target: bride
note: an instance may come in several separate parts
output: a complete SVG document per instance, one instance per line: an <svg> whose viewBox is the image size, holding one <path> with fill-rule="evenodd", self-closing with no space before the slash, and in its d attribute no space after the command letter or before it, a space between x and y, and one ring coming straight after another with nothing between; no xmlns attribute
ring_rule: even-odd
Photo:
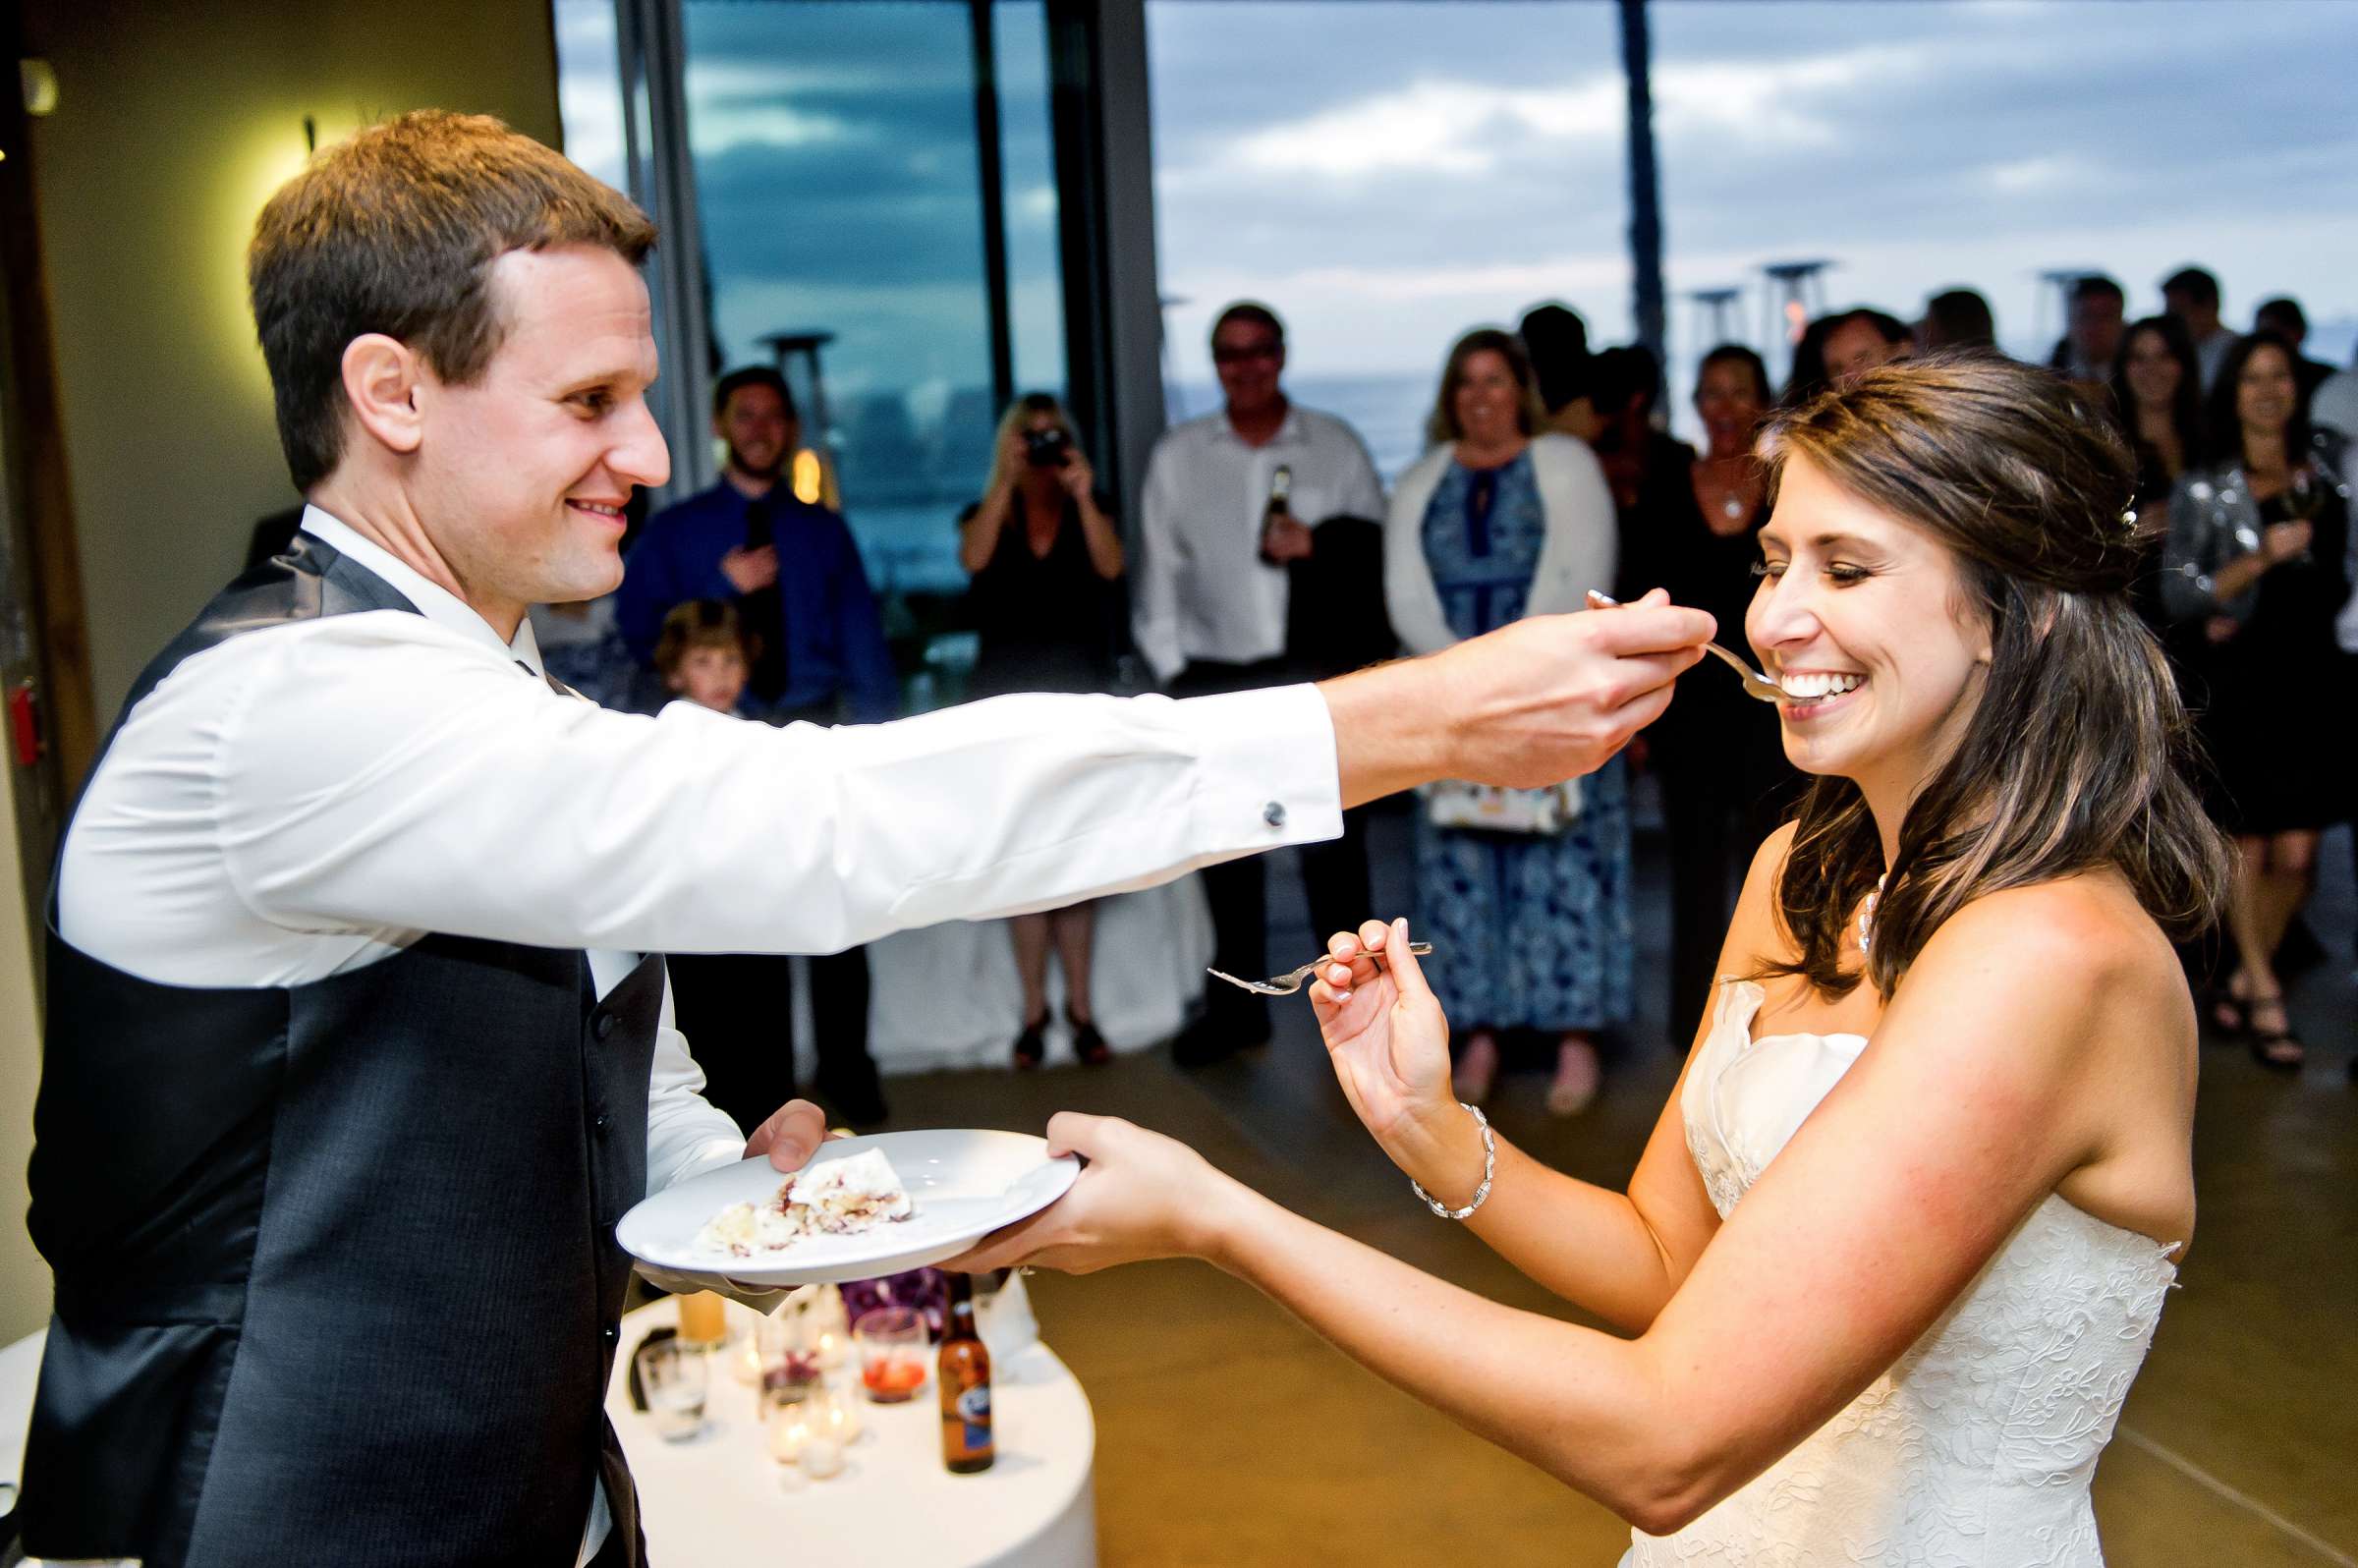
<svg viewBox="0 0 2358 1568"><path fill-rule="evenodd" d="M1787 755L1816 780L1793 820L1760 848L1725 941L1714 1004L1624 1194L1578 1182L1520 1153L1450 1097L1446 1024L1397 923L1336 935L1311 999L1351 1106L1424 1198L1558 1295L1627 1330L1623 1338L1486 1301L1290 1213L1220 1174L1183 1146L1120 1121L1064 1113L1048 1138L1092 1161L1063 1202L985 1243L957 1266L1031 1262L1082 1272L1145 1257L1196 1255L1256 1285L1371 1370L1610 1508L1637 1527L1626 1564L2101 1563L2088 1487L2194 1227L2195 1014L2169 938L2204 924L2224 881L2224 851L2178 768L2183 718L2166 670L2125 596L2137 560L2129 461L2103 415L2046 371L1984 359L1891 365L1773 420L1761 444L1776 494L1745 635L1789 698L1780 707Z"/></svg>

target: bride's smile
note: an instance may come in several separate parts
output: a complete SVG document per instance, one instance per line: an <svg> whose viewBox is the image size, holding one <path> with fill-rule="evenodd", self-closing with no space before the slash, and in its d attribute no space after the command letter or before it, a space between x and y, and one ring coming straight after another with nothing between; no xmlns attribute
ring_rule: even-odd
<svg viewBox="0 0 2358 1568"><path fill-rule="evenodd" d="M1919 528L1891 517L1837 485L1798 454L1783 469L1773 516L1761 532L1760 581L1744 633L1767 672L1789 697L1779 707L1787 756L1805 772L1852 777L1876 797L1895 789L1900 804L1953 747L1972 711L1990 654L1989 633L1949 550Z"/></svg>

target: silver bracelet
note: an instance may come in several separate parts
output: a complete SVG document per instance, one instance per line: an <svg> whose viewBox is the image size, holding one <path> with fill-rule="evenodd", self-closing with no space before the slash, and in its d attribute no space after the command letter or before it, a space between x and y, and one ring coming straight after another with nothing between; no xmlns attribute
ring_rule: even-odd
<svg viewBox="0 0 2358 1568"><path fill-rule="evenodd" d="M1485 1169L1482 1181L1468 1204L1462 1208L1452 1209L1436 1200L1411 1177L1412 1191L1438 1216L1446 1219L1462 1221L1471 1216L1487 1200L1491 1188L1495 1163L1495 1148L1494 1137L1483 1111L1476 1105L1460 1101L1461 1106L1474 1117L1481 1134L1485 1158Z"/></svg>

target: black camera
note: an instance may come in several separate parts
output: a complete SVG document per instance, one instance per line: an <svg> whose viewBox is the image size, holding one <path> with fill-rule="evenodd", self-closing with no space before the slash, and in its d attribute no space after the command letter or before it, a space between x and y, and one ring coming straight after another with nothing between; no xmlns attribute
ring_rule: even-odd
<svg viewBox="0 0 2358 1568"><path fill-rule="evenodd" d="M1033 467L1051 468L1066 466L1070 460L1071 438L1062 428L1028 429L1023 436L1027 459Z"/></svg>

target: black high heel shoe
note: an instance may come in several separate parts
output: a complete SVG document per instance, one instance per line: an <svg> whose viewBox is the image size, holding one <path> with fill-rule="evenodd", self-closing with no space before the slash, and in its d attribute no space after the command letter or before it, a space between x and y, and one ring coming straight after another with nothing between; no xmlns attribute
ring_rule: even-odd
<svg viewBox="0 0 2358 1568"><path fill-rule="evenodd" d="M2305 1065L2306 1055L2305 1045L2292 1032L2283 996L2252 998L2247 1007L2249 1048L2256 1063L2274 1071L2296 1073ZM2274 1008L2282 1022L2277 1028L2263 1028L2256 1019L2263 1008Z"/></svg>
<svg viewBox="0 0 2358 1568"><path fill-rule="evenodd" d="M1016 1038L1012 1053L1014 1066L1019 1070L1031 1070L1039 1067L1044 1057L1044 1029L1047 1021L1044 1014L1039 1020L1027 1024Z"/></svg>
<svg viewBox="0 0 2358 1568"><path fill-rule="evenodd" d="M1075 1021L1068 1010L1066 1018L1073 1032L1073 1041L1076 1057L1082 1064L1093 1067L1106 1065L1114 1053L1092 1022Z"/></svg>

